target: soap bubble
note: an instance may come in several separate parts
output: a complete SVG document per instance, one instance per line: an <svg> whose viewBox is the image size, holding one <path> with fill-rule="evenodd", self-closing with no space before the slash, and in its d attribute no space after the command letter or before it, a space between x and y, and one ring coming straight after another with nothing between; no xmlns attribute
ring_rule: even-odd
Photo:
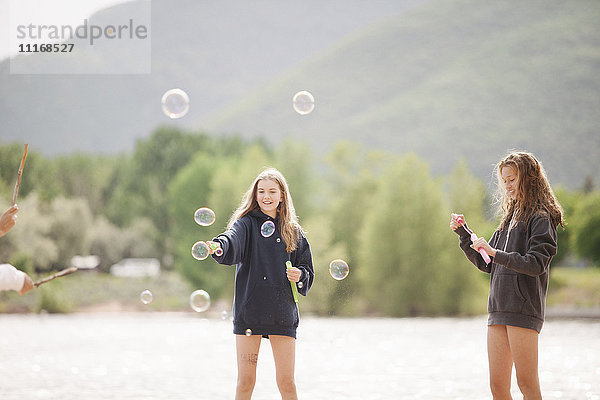
<svg viewBox="0 0 600 400"><path fill-rule="evenodd" d="M314 103L314 98L310 92L306 91L300 91L294 95L293 100L293 107L296 112L301 115L306 115L313 111L315 106Z"/></svg>
<svg viewBox="0 0 600 400"><path fill-rule="evenodd" d="M192 246L191 255L197 260L205 260L210 255L209 246L203 241L198 241Z"/></svg>
<svg viewBox="0 0 600 400"><path fill-rule="evenodd" d="M301 289L303 288L303 284L302 282L298 282L297 285L298 288Z"/></svg>
<svg viewBox="0 0 600 400"><path fill-rule="evenodd" d="M349 272L349 267L345 260L337 259L330 262L329 269L330 275L337 280L342 280L348 276Z"/></svg>
<svg viewBox="0 0 600 400"><path fill-rule="evenodd" d="M269 221L264 222L261 227L261 233L263 237L268 237L272 236L275 231L275 225L272 221L268 220Z"/></svg>
<svg viewBox="0 0 600 400"><path fill-rule="evenodd" d="M183 117L189 110L189 95L181 89L178 88L169 90L162 95L161 103L163 112L171 119L175 119Z"/></svg>
<svg viewBox="0 0 600 400"><path fill-rule="evenodd" d="M245 332L246 337L247 336L251 336L252 334L252 330L248 328Z"/></svg>
<svg viewBox="0 0 600 400"><path fill-rule="evenodd" d="M208 293L201 289L195 291L191 293L190 298L190 305L193 310L197 312L203 312L207 310L210 306L210 297Z"/></svg>
<svg viewBox="0 0 600 400"><path fill-rule="evenodd" d="M145 290L141 292L140 299L143 304L149 304L153 299L153 295L151 291L149 290Z"/></svg>
<svg viewBox="0 0 600 400"><path fill-rule="evenodd" d="M212 209L205 207L203 207L196 210L194 214L194 219L196 223L202 226L210 226L215 222L216 216Z"/></svg>
<svg viewBox="0 0 600 400"><path fill-rule="evenodd" d="M221 313L221 320L225 320L227 319L229 315L228 311L223 310Z"/></svg>

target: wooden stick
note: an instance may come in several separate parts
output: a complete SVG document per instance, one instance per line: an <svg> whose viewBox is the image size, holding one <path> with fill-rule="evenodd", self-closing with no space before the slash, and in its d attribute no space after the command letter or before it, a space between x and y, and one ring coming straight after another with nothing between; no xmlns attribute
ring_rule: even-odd
<svg viewBox="0 0 600 400"><path fill-rule="evenodd" d="M13 194L12 204L15 205L16 203L17 198L23 170L27 154L28 146L27 142L24 146L24 153L21 161L15 186Z"/></svg>
<svg viewBox="0 0 600 400"><path fill-rule="evenodd" d="M77 267L69 267L58 272L53 275L49 276L38 281L33 284L36 288L45 283L55 279L59 277L67 275L77 271Z"/></svg>

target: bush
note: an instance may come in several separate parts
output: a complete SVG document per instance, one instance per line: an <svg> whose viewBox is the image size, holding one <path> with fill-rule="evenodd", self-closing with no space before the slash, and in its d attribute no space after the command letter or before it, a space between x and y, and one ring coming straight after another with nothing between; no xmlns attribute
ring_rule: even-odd
<svg viewBox="0 0 600 400"><path fill-rule="evenodd" d="M578 256L592 260L595 264L600 265L600 229L597 228L600 226L600 193L597 192L586 195L577 206L573 218L573 232L571 238L571 244Z"/></svg>
<svg viewBox="0 0 600 400"><path fill-rule="evenodd" d="M61 313L68 313L74 311L74 306L66 297L60 286L60 282L53 282L52 287L48 286L48 287L41 286L38 290L40 290L36 312Z"/></svg>

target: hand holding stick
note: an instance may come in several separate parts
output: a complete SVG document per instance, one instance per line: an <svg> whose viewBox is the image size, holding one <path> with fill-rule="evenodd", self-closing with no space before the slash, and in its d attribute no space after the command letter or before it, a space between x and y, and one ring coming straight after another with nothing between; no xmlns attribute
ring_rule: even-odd
<svg viewBox="0 0 600 400"><path fill-rule="evenodd" d="M292 292L295 303L298 303L298 291L295 282L290 281ZM290 260L286 261L286 269L288 269L292 268L292 265Z"/></svg>
<svg viewBox="0 0 600 400"><path fill-rule="evenodd" d="M456 221L459 225L463 226L464 229L470 234L472 242L473 241L477 240L477 235L466 226L465 220L463 216L461 215L452 214L452 216ZM491 259L486 251L483 247L480 247L477 249L486 263L487 264L491 263Z"/></svg>
<svg viewBox="0 0 600 400"><path fill-rule="evenodd" d="M18 206L15 204L8 208L0 217L0 237L3 236L10 231L15 224L17 218Z"/></svg>
<svg viewBox="0 0 600 400"><path fill-rule="evenodd" d="M57 278L60 277L70 274L76 271L77 271L77 267L71 267L64 269L52 275L35 282L33 286L38 287L41 285Z"/></svg>

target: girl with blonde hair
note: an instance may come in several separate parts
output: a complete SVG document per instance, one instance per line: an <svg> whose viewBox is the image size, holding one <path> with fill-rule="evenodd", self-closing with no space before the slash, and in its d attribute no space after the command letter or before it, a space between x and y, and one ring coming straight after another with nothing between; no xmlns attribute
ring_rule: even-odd
<svg viewBox="0 0 600 400"><path fill-rule="evenodd" d="M255 385L257 360L262 337L270 339L276 370L276 380L282 399L297 399L294 377L296 328L299 322L299 312L294 296L294 290L305 296L313 283L314 272L309 244L298 222L287 182L281 173L271 167L260 173L250 186L237 210L233 214L229 222L227 231L217 236L209 245L218 244L212 249L213 257L220 264L236 265L235 294L233 312L237 354L238 376L235 400L250 399ZM217 248L222 249L223 254L216 256ZM288 260L293 267L286 268Z"/></svg>

